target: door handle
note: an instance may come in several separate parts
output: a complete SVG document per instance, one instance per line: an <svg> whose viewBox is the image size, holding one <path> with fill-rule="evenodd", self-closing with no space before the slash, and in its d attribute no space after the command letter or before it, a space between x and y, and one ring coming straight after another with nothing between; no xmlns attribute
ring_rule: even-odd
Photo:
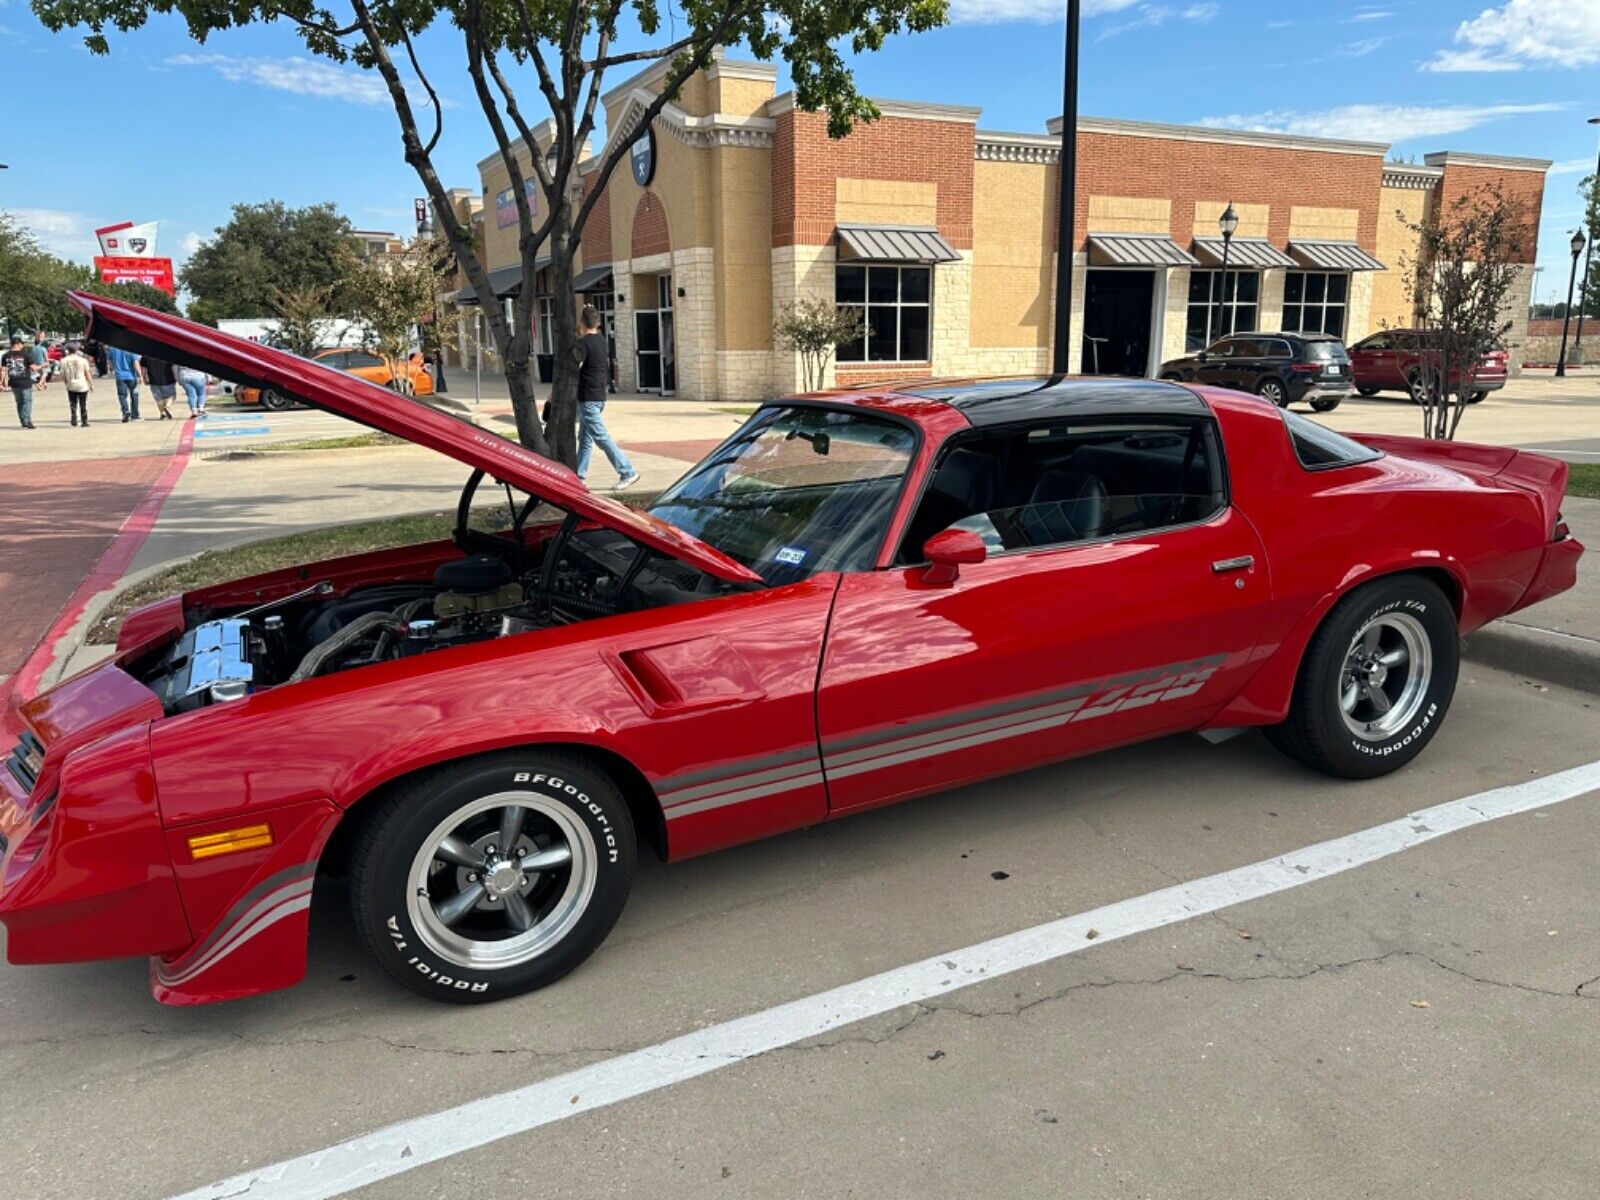
<svg viewBox="0 0 1600 1200"><path fill-rule="evenodd" d="M1253 555L1243 555L1235 557L1217 560L1212 563L1211 568L1214 574L1225 574L1237 571L1253 569L1255 561Z"/></svg>

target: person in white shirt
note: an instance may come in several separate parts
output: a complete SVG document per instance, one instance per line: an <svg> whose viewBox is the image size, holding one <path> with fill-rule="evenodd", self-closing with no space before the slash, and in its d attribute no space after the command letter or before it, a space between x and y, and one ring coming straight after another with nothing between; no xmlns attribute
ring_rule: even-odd
<svg viewBox="0 0 1600 1200"><path fill-rule="evenodd" d="M80 343L72 342L67 345L67 353L57 364L60 377L67 392L72 426L88 427L87 402L93 390L94 367L92 362L83 352Z"/></svg>

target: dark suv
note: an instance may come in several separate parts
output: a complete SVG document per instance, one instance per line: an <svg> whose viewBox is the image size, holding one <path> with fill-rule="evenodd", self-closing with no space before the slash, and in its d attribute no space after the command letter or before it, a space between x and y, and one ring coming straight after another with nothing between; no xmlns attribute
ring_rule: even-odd
<svg viewBox="0 0 1600 1200"><path fill-rule="evenodd" d="M1304 399L1318 412L1334 410L1352 389L1351 363L1342 342L1336 337L1319 334L1253 332L1229 335L1194 355L1162 363L1159 378L1215 385L1257 394L1282 408Z"/></svg>

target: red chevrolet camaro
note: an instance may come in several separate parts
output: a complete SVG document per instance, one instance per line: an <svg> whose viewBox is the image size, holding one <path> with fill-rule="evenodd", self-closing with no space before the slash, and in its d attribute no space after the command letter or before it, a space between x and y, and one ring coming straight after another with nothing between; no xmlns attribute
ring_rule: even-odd
<svg viewBox="0 0 1600 1200"><path fill-rule="evenodd" d="M304 975L313 878L347 874L355 921L382 967L419 993L456 1001L497 999L548 984L580 964L608 934L628 896L638 842L673 860L1003 773L1184 730L1219 735L1256 725L1278 749L1331 776L1372 777L1409 763L1436 733L1453 699L1460 635L1572 585L1581 548L1562 523L1563 463L1511 449L1339 435L1252 396L1156 381L1085 379L956 380L781 400L765 406L643 513L588 493L573 473L498 436L340 372L120 301L76 295L98 340L283 393L455 458L470 470L452 540L305 565L176 596L129 615L113 659L20 704L9 714L15 746L0 773L0 910L13 963L147 955L158 1000L194 1004L284 988Z"/></svg>

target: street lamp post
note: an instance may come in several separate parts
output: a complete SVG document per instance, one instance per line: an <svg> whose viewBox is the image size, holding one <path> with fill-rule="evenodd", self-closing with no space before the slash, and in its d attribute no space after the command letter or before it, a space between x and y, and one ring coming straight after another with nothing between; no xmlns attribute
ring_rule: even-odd
<svg viewBox="0 0 1600 1200"><path fill-rule="evenodd" d="M1221 277L1219 287L1218 317L1214 338L1224 336L1227 332L1222 329L1225 320L1227 299L1226 293L1227 271L1232 238L1238 228L1238 217L1230 201L1219 218L1218 225L1224 245L1221 267Z"/></svg>
<svg viewBox="0 0 1600 1200"><path fill-rule="evenodd" d="M1585 237L1583 229L1575 230L1570 242L1572 265L1569 277L1569 288L1563 324L1563 333L1555 371L1556 377L1564 377L1566 373L1567 339L1568 329L1571 321L1573 288L1575 283L1578 260L1585 247Z"/></svg>
<svg viewBox="0 0 1600 1200"><path fill-rule="evenodd" d="M1590 259L1592 255L1593 237L1591 236L1584 257L1584 287L1579 290L1579 311L1575 338L1574 349L1581 365L1581 342L1583 334L1585 299L1590 276ZM1597 153L1597 160L1595 181L1591 186L1591 200L1596 188L1600 188L1600 153ZM1600 117L1592 117L1586 122L1591 125L1600 125ZM1590 209L1587 203L1584 216L1586 226Z"/></svg>
<svg viewBox="0 0 1600 1200"><path fill-rule="evenodd" d="M1055 320L1052 374L1065 375L1068 371L1070 352L1070 318L1075 240L1075 180L1080 0L1068 0L1067 5L1059 188Z"/></svg>

